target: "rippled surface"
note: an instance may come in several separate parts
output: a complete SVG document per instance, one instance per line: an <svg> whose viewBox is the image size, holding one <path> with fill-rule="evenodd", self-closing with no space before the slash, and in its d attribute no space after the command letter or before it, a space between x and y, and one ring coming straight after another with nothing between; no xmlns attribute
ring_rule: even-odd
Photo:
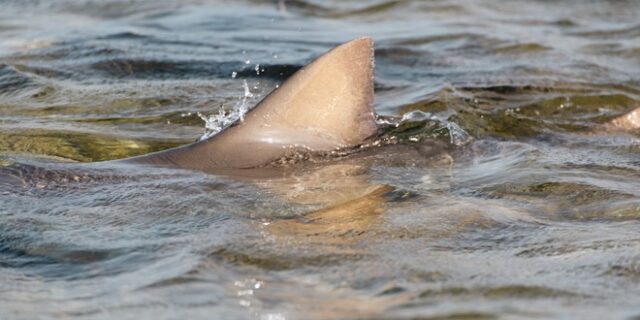
<svg viewBox="0 0 640 320"><path fill-rule="evenodd" d="M640 318L640 137L637 132L607 132L601 124L640 105L640 5L633 1L311 1L77 1L0 1L0 309L3 319L208 319L212 318L309 319L387 318L466 319L521 318ZM300 167L283 176L249 180L184 171L83 163L148 153L193 141L205 132L201 116L235 111L244 96L243 81L249 83L251 105L315 56L337 44L364 34L376 39L376 112L386 116L404 116L409 120L387 130L386 138L399 143L330 161Z"/></svg>

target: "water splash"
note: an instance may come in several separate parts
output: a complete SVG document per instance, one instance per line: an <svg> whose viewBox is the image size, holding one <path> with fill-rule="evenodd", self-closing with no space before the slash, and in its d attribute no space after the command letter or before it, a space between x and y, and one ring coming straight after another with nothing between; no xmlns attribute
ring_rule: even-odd
<svg viewBox="0 0 640 320"><path fill-rule="evenodd" d="M205 115L198 113L197 114L205 123L205 133L198 140L204 140L217 134L230 125L238 121L243 122L245 113L248 111L248 103L249 99L256 97L251 91L246 80L244 80L243 85L244 91L243 95L233 108L229 112L223 107L219 110L217 114Z"/></svg>
<svg viewBox="0 0 640 320"><path fill-rule="evenodd" d="M462 128L457 124L453 122L445 121L445 127L450 137L450 143L451 143L457 146L467 145L466 144L473 140L471 136Z"/></svg>
<svg viewBox="0 0 640 320"><path fill-rule="evenodd" d="M413 110L402 115L402 117L385 117L381 116L376 119L376 122L383 127L400 128L406 126L414 127L415 124L425 124L428 130L421 130L413 134L405 139L415 142L427 138L432 138L440 136L448 136L451 144L458 146L464 145L470 142L472 138L468 133L457 124L448 120L454 113L448 112L439 114L435 114L418 110Z"/></svg>

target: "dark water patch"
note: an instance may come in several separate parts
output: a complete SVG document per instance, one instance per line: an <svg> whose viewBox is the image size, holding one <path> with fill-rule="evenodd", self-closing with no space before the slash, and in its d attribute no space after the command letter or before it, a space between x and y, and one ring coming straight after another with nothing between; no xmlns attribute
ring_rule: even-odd
<svg viewBox="0 0 640 320"><path fill-rule="evenodd" d="M52 64L64 64L64 62L80 62L76 59L87 60L96 60L108 57L120 56L126 53L126 51L112 46L106 45L90 44L77 41L64 42L56 43L42 48L15 54L9 56L8 60L26 64L30 62L37 63L39 68L50 68ZM63 66L69 68L69 65Z"/></svg>
<svg viewBox="0 0 640 320"><path fill-rule="evenodd" d="M410 144L408 143L423 141L424 143L414 145L416 150L426 157L437 155L451 147L453 137L456 133L453 128L435 118L433 119L427 119L412 121L405 121L386 127L380 128L381 134L378 140L381 144Z"/></svg>
<svg viewBox="0 0 640 320"><path fill-rule="evenodd" d="M455 312L447 314L430 316L425 316L413 317L410 319L423 320L481 320L485 320L498 319L499 317L493 314L480 312Z"/></svg>
<svg viewBox="0 0 640 320"><path fill-rule="evenodd" d="M392 295L406 292L407 290L404 288L396 286L393 286L393 287L386 289L382 291L377 295L381 296L388 295Z"/></svg>
<svg viewBox="0 0 640 320"><path fill-rule="evenodd" d="M608 184L601 185L585 183L590 179L585 179L583 183L560 181L549 181L541 182L541 177L532 177L527 185L522 182L510 182L483 188L479 190L481 195L491 198L496 198L518 202L537 209L532 209L537 217L557 221L618 221L637 220L640 216L640 207L637 201L637 195L630 189L622 184L615 189L610 189ZM591 183L597 183L593 179Z"/></svg>
<svg viewBox="0 0 640 320"><path fill-rule="evenodd" d="M498 47L495 51L502 54L519 54L517 55L536 53L551 50L551 48L535 43L522 43L520 44L515 44Z"/></svg>
<svg viewBox="0 0 640 320"><path fill-rule="evenodd" d="M226 50L228 49L220 46L220 45L213 43L203 42L191 40L165 39L151 38L146 42L151 45L157 46L160 52L164 47L176 47L181 48L186 51L194 49L209 49L212 53L216 50Z"/></svg>
<svg viewBox="0 0 640 320"><path fill-rule="evenodd" d="M549 116L559 114L561 115L572 112L571 116L577 116L583 113L596 112L598 108L607 109L618 112L626 111L638 104L634 94L614 93L607 93L616 90L602 88L598 94L593 94L594 89L577 85L536 86L532 85L519 86L504 85L500 86L478 87L467 87L457 88L455 94L468 99L478 99L478 103L488 105L482 108L498 107L521 108L523 112L527 112L531 115ZM537 102L531 104L532 100Z"/></svg>
<svg viewBox="0 0 640 320"><path fill-rule="evenodd" d="M605 94L595 95L575 94L587 89L573 88L569 87L565 89L540 86L492 86L488 87L463 87L459 89L444 89L421 101L403 106L402 111L407 112L418 110L429 112L440 112L453 109L457 111L450 119L475 137L523 138L537 136L548 131L563 132L582 132L593 130L598 126L640 105L639 101L628 95L622 94Z"/></svg>
<svg viewBox="0 0 640 320"><path fill-rule="evenodd" d="M535 232L546 227L544 224L529 221L510 219L513 221L519 221L517 225L512 222L506 221L500 221L486 217L491 213L478 210L474 213L470 213L465 217L451 230L431 245L432 250L444 252L451 251L468 254L473 254L495 252L501 252L505 250L509 250L526 240L526 236L527 232Z"/></svg>
<svg viewBox="0 0 640 320"><path fill-rule="evenodd" d="M610 250L623 250L627 249L632 250L640 244L640 239L635 238L621 243L614 239L609 239L589 241L584 242L568 243L555 239L551 239L541 244L532 245L528 248L517 252L514 256L521 257L531 258L536 257L546 257L569 256L581 253L590 252L594 254Z"/></svg>
<svg viewBox="0 0 640 320"><path fill-rule="evenodd" d="M264 78L276 80L283 81L303 67L299 65L288 64L272 65L264 65L260 64L258 67L250 68L243 68L237 72L237 76L243 78Z"/></svg>
<svg viewBox="0 0 640 320"><path fill-rule="evenodd" d="M426 59L430 56L428 52L419 52L415 50L409 48L397 47L383 47L375 50L375 55L377 60L386 60L395 65L404 65L411 66L416 65Z"/></svg>
<svg viewBox="0 0 640 320"><path fill-rule="evenodd" d="M490 137L506 139L521 138L526 138L535 136L541 133L548 128L548 125L535 119L523 118L513 116L513 112L508 109L506 110L499 110L492 112L479 114L475 112L461 111L451 117L451 120L457 123L474 137L479 138L485 138Z"/></svg>
<svg viewBox="0 0 640 320"><path fill-rule="evenodd" d="M356 253L348 254L315 254L309 255L293 253L294 254L279 253L252 249L247 251L245 250L240 251L227 248L218 248L207 254L207 258L241 267L247 267L256 268L264 270L280 271L311 267L320 268L339 265L360 260L366 257L365 255Z"/></svg>
<svg viewBox="0 0 640 320"><path fill-rule="evenodd" d="M269 65L269 64L247 67L244 62L239 62L229 61L225 62L203 61L173 61L163 60L159 61L147 60L115 59L97 62L90 65L92 69L100 72L104 76L119 78L146 79L152 79L156 80L167 79L191 79L196 78L209 79L213 78L230 79L234 73L241 78L262 78L278 80L283 80L287 78L295 72L300 69L300 66L284 64L280 65Z"/></svg>
<svg viewBox="0 0 640 320"><path fill-rule="evenodd" d="M554 26L569 29L581 26L580 22L575 19L576 18L567 17L566 18L556 19L558 20L534 19L536 18L531 19L517 20L518 21L509 20L505 21L515 24L520 25L522 24L530 26Z"/></svg>
<svg viewBox="0 0 640 320"><path fill-rule="evenodd" d="M481 296L490 299L541 299L568 298L579 297L580 295L572 292L550 288L538 286L512 285L484 288L449 287L437 290L425 290L419 294L419 298L432 299L448 297L453 298L459 298L467 296Z"/></svg>
<svg viewBox="0 0 640 320"><path fill-rule="evenodd" d="M606 43L604 44L596 44L588 45L583 47L583 51L587 53L609 56L617 57L627 59L632 59L636 60L640 59L640 47L634 46L624 46L620 44L616 43Z"/></svg>
<svg viewBox="0 0 640 320"><path fill-rule="evenodd" d="M557 97L541 101L537 103L521 107L521 112L526 115L533 116L540 116L546 118L555 118L569 121L573 119L585 119L594 118L593 122L600 123L609 120L613 117L630 110L636 106L640 105L638 101L633 99L628 96L620 94L606 95L577 95L561 97Z"/></svg>
<svg viewBox="0 0 640 320"><path fill-rule="evenodd" d="M164 110L179 106L185 108L193 105L193 101L182 95L167 96L159 95L154 95L150 97L112 97L107 100L104 93L98 91L91 95L85 94L86 103L81 102L68 103L65 96L81 94L85 92L74 92L66 89L47 86L39 89L23 103L29 103L29 108L17 108L10 105L6 106L0 105L0 114L5 115L9 118L17 119L21 117L49 117L69 121L77 121L81 124L83 120L92 121L93 118L96 122L104 118L130 117L134 123L136 118L160 117ZM185 120L192 119L197 114L186 111L173 111L166 121L179 120L177 115L184 115Z"/></svg>
<svg viewBox="0 0 640 320"><path fill-rule="evenodd" d="M35 99L39 101L44 101L56 93L56 91L55 87L51 86L45 86L36 92L32 94L31 98Z"/></svg>
<svg viewBox="0 0 640 320"><path fill-rule="evenodd" d="M20 163L13 163L0 168L0 177L7 178L11 178L14 183L13 188L5 189L9 192L19 194L20 189L24 191L28 194L35 194L38 190L55 188L59 186L68 187L73 184L93 182L97 180L85 171L79 170L76 172L39 166L35 165ZM66 190L62 189L62 191L66 191L75 192L72 190ZM63 194L56 194L60 196Z"/></svg>
<svg viewBox="0 0 640 320"><path fill-rule="evenodd" d="M41 227L39 232L33 232L33 224L23 221L24 225L19 229L9 229L11 226L3 222L0 228L4 230L0 239L0 254L3 258L2 267L18 269L28 274L46 278L85 279L89 277L114 275L126 271L130 268L125 264L112 262L124 259L130 262L147 260L132 256L128 250L114 249L85 249L70 243L56 243L48 242L40 234L51 230L53 226Z"/></svg>
<svg viewBox="0 0 640 320"><path fill-rule="evenodd" d="M559 88L555 87L548 87L529 85L520 86L510 85L491 85L493 86L477 87L463 87L458 89L465 91L469 91L477 95L481 95L489 93L493 93L499 95L505 95L541 93L557 92Z"/></svg>
<svg viewBox="0 0 640 320"><path fill-rule="evenodd" d="M24 93L26 91L38 86L38 83L31 77L13 66L0 63L0 97L14 97Z"/></svg>
<svg viewBox="0 0 640 320"><path fill-rule="evenodd" d="M502 195L503 196L508 195L528 197L541 198L549 200L556 199L565 201L571 205L582 205L600 202L607 199L612 200L616 200L633 199L635 195L604 189L589 185L567 182L545 182L527 185L521 185L514 183L505 184L493 187L484 191L494 196Z"/></svg>
<svg viewBox="0 0 640 320"><path fill-rule="evenodd" d="M125 39L140 40L147 39L151 38L149 36L134 32L130 31L125 31L127 32L123 32L111 34L104 36L99 37L96 39L103 40L118 40Z"/></svg>
<svg viewBox="0 0 640 320"><path fill-rule="evenodd" d="M408 190L395 189L391 191L384 194L385 202L385 203L389 203L409 201L415 200L421 196L418 193Z"/></svg>
<svg viewBox="0 0 640 320"><path fill-rule="evenodd" d="M586 31L574 32L570 34L572 35L582 37L591 38L595 38L608 40L613 39L631 39L635 38L640 37L640 25L631 26L622 28L617 28L603 29Z"/></svg>
<svg viewBox="0 0 640 320"><path fill-rule="evenodd" d="M481 39L491 39L486 37L486 36L475 33L464 33L452 33L433 35L418 37L406 38L402 38L393 40L392 44L398 46L417 46L429 44L434 44L452 42L481 41Z"/></svg>
<svg viewBox="0 0 640 320"><path fill-rule="evenodd" d="M388 11L398 9L404 6L408 2L401 0L397 0L393 1L383 1L377 4L356 8L349 10L342 10L339 12L330 13L326 16L334 18L339 18L359 16L368 16L371 18L373 18L369 16L375 16L381 14L388 14Z"/></svg>
<svg viewBox="0 0 640 320"><path fill-rule="evenodd" d="M32 242L26 237L13 235L5 230L0 238L0 254L3 258L0 266L7 268L19 268L42 265L43 264L52 264L56 262L53 258L31 254L29 248L25 246Z"/></svg>
<svg viewBox="0 0 640 320"><path fill-rule="evenodd" d="M102 124L100 123L117 124L139 124L144 125L164 123L169 123L177 125L192 126L200 128L203 122L203 120L195 114L187 114L184 112L170 112L172 113L150 116L134 117L115 117L93 118L72 119L69 121L77 122Z"/></svg>
<svg viewBox="0 0 640 320"><path fill-rule="evenodd" d="M439 94L434 94L433 96L423 100L405 105L401 109L404 114L417 110L425 112L434 113L444 112L448 110L449 106L448 102L446 98L442 99Z"/></svg>
<svg viewBox="0 0 640 320"><path fill-rule="evenodd" d="M68 79L72 77L71 73L49 68L23 65L19 64L12 65L17 70L21 72L31 74L42 77L47 78Z"/></svg>
<svg viewBox="0 0 640 320"><path fill-rule="evenodd" d="M60 11L87 16L92 16L104 19L119 19L141 13L146 12L144 13L152 12L168 5L175 8L180 7L167 1L160 1L154 2L140 1L134 0L136 1L113 1L102 3L96 3L92 1L84 1L74 2L62 1L53 8Z"/></svg>
<svg viewBox="0 0 640 320"><path fill-rule="evenodd" d="M602 275L607 276L619 277L636 281L640 280L640 264L639 260L635 259L628 259L630 260L612 263Z"/></svg>
<svg viewBox="0 0 640 320"><path fill-rule="evenodd" d="M64 132L58 131L54 133L46 130L26 130L18 132L0 132L0 151L14 153L24 153L48 155L79 161L100 161L118 159L163 150L187 143L191 141L163 141L127 139L99 134L90 134L79 132Z"/></svg>
<svg viewBox="0 0 640 320"><path fill-rule="evenodd" d="M337 3L327 4L318 1L300 0L287 0L278 3L277 8L283 12L291 12L305 16L312 16L337 19L361 16L369 17L388 12L394 9L400 8L408 2L401 0L385 1L376 1L377 3L368 4L356 3L348 3L350 2L341 3L336 7ZM260 0L251 2L268 3L274 3Z"/></svg>
<svg viewBox="0 0 640 320"><path fill-rule="evenodd" d="M207 280L195 275L195 270L193 275L188 275L170 278L171 279L164 279L144 287L144 289L149 288L159 288L175 286L180 286L204 282L202 281Z"/></svg>
<svg viewBox="0 0 640 320"><path fill-rule="evenodd" d="M189 77L228 77L235 68L240 65L240 62L235 63L229 62L225 63L205 62L194 63L190 62L141 60L123 59L114 59L93 63L90 67L95 70L101 72L103 76L119 78L132 78L171 79Z"/></svg>
<svg viewBox="0 0 640 320"><path fill-rule="evenodd" d="M11 25L0 24L0 32L4 32L18 30L20 29L20 27Z"/></svg>

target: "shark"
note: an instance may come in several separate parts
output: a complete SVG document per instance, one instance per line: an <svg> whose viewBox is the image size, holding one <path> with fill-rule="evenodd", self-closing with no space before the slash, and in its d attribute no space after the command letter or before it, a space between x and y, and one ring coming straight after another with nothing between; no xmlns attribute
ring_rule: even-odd
<svg viewBox="0 0 640 320"><path fill-rule="evenodd" d="M381 131L373 108L374 92L374 51L373 40L369 37L361 37L342 44L328 51L295 73L254 107L242 118L219 133L205 140L168 150L127 159L119 162L178 168L211 172L230 172L237 175L298 153L309 152L333 152L337 150L353 149L378 136ZM604 125L603 129L609 131L622 130L626 131L640 128L640 107L615 118ZM428 154L436 154L445 148L427 142Z"/></svg>
<svg viewBox="0 0 640 320"><path fill-rule="evenodd" d="M258 103L237 121L211 137L183 146L135 157L98 163L81 164L86 169L100 167L137 166L183 169L230 176L234 178L288 178L301 172L312 177L319 176L313 172L323 172L327 177L334 166L339 175L351 176L350 171L360 171L371 163L391 160L384 155L393 155L395 159L428 162L446 157L451 146L438 140L428 139L415 144L385 145L384 152L370 146L379 142L386 129L383 123L379 123L373 107L374 95L374 43L371 37L361 37L339 45L323 54L295 73ZM640 107L618 116L604 124L601 129L605 131L631 131L640 129ZM285 160L302 156L302 160L307 160L309 154L330 155L318 163L304 162L296 166L278 166ZM0 174L0 181L24 184L22 177L31 175L16 168L18 173L11 172ZM319 182L309 179L307 185L313 185ZM334 157L342 154L355 155L350 157ZM342 161L331 161L338 158Z"/></svg>
<svg viewBox="0 0 640 320"><path fill-rule="evenodd" d="M240 119L209 138L186 145L140 156L111 161L63 165L51 169L25 164L6 165L0 172L0 185L26 186L61 184L99 179L102 174L95 169L113 170L114 175L126 180L127 172L147 171L157 167L215 174L260 185L296 203L339 202L361 197L381 186L369 184L365 173L372 163L421 159L429 161L448 146L436 141L426 141L418 145L408 144L385 145L386 153L370 146L377 146L385 126L377 122L373 106L374 94L374 46L371 37L361 37L339 45L325 53L292 75L277 88L259 102ZM297 185L297 191L292 193L291 185ZM388 154L395 156L389 161Z"/></svg>
<svg viewBox="0 0 640 320"><path fill-rule="evenodd" d="M0 190L13 190L17 187L48 188L49 181L62 181L58 184L68 188L68 183L102 180L113 182L129 179L128 172L137 172L140 167L151 168L157 167L206 172L248 181L291 203L321 206L294 219L276 219L268 224L256 223L256 227L274 237L275 241L287 245L293 238L297 243L330 244L347 247L380 223L388 197L402 199L405 195L394 195L394 187L371 181L368 172L372 164L398 164L404 161L419 162L425 166L435 165L437 170L447 170L447 157L448 145L429 139L413 144L388 144L383 149L372 148L386 129L378 121L373 107L374 93L374 46L371 38L363 37L341 44L322 55L294 74L250 110L240 119L212 137L183 146L136 157L99 163L72 164L62 170L25 165L0 167ZM640 128L640 107L615 118L603 127L607 130L635 130ZM345 157L326 157L326 161L304 161L293 166L277 165L279 160L302 154L314 153L334 155L349 154ZM95 168L121 169L120 165L127 170L115 170L117 176L90 171ZM471 217L462 219L453 230L462 230L475 220Z"/></svg>
<svg viewBox="0 0 640 320"><path fill-rule="evenodd" d="M331 152L337 150L357 147L379 132L373 107L374 88L373 83L374 53L372 38L364 37L342 44L325 53L295 73L248 112L242 118L219 133L207 139L184 146L159 152L122 160L120 162L205 171L214 171L256 168L294 154L304 152Z"/></svg>
<svg viewBox="0 0 640 320"><path fill-rule="evenodd" d="M211 137L183 146L135 157L98 163L86 163L91 167L143 166L182 169L225 175L235 178L283 178L301 172L314 177L319 176L308 172L324 172L333 167L342 175L349 171L358 171L373 162L387 161L383 154L393 154L397 160L401 158L429 162L443 155L446 161L447 152L451 146L441 141L428 139L417 144L385 145L385 153L369 146L377 144L385 129L383 124L379 124L373 107L374 95L374 45L371 37L361 37L339 45L323 54L296 72L252 108L241 118ZM640 106L614 118L599 128L605 131L632 131L640 129ZM358 154L337 164L331 161L294 166L277 166L279 160L293 159L302 155L302 160L309 159L308 154L329 155L328 160L336 159L330 155ZM29 176L25 174L0 174L0 181L23 184L21 176ZM307 184L312 185L318 183L312 179Z"/></svg>

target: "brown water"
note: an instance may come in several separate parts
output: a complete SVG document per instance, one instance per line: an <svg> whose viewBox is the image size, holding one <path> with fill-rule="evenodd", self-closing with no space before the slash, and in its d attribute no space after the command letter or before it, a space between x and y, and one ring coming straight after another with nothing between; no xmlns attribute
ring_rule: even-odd
<svg viewBox="0 0 640 320"><path fill-rule="evenodd" d="M0 319L458 319L531 318L640 319L640 134L605 131L601 124L640 105L640 3L635 1L221 1L0 1L0 279ZM253 104L299 67L336 44L366 34L376 40L376 111L383 116L405 116L405 120L388 127L384 139L398 143L338 159L299 166L280 178L246 180L186 171L76 163L123 158L191 142L206 132L202 116L226 114L207 123L211 127L233 117L242 106ZM245 80L251 95L244 95Z"/></svg>

